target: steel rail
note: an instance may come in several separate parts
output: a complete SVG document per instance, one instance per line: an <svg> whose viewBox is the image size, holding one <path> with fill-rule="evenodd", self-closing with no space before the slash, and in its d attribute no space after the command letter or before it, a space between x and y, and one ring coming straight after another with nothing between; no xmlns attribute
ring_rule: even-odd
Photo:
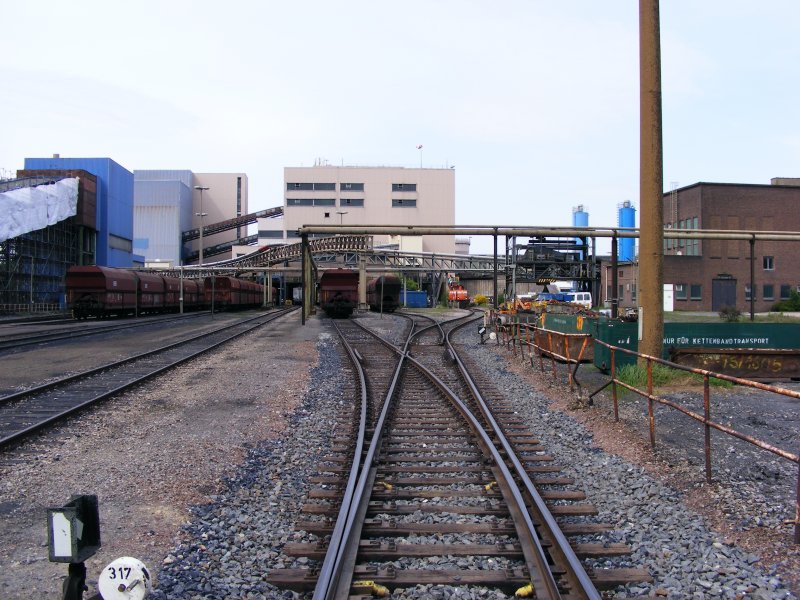
<svg viewBox="0 0 800 600"><path fill-rule="evenodd" d="M368 398L366 380L364 371L355 349L346 339L337 323L333 321L336 329L358 376L361 393L361 403L358 432L356 440L356 446L344 494L336 522L330 538L328 549L320 569L318 579L313 596L313 600L320 600L329 597L330 590L338 583L338 575L335 568L339 562L345 537L345 529L353 501L357 483L362 464L361 459L365 442Z"/></svg>
<svg viewBox="0 0 800 600"><path fill-rule="evenodd" d="M0 339L0 351L31 345L40 344L53 341L64 340L117 331L161 323L168 321L187 319L208 314L208 310L178 317L174 316L158 319L148 318L144 320L140 319L135 322L129 322L98 327L85 330L73 330L65 329L44 333L33 333L23 337L15 338L8 336Z"/></svg>
<svg viewBox="0 0 800 600"><path fill-rule="evenodd" d="M451 334L470 322L455 328L448 332L446 344L451 353L462 376L479 406L483 416L495 433L496 437L504 452L513 465L516 476L522 481L525 490L531 499L538 518L547 528L547 535L552 538L553 544L550 550L558 552L565 563L569 565L572 575L573 583L577 583L580 589L585 592L587 598L598 600L602 599L595 587L546 504L528 475L523 465L497 423L491 411L451 341Z"/></svg>
<svg viewBox="0 0 800 600"><path fill-rule="evenodd" d="M255 321L259 322L236 333L199 350L160 366L149 372L86 400L73 405L12 433L0 438L0 448L5 447L86 407L110 397L161 373L241 336L284 315L298 309L294 308L267 315L261 315L173 344L110 364L48 384L0 398L0 405L6 406L27 396L34 396L44 391L86 378L101 371L107 371L119 366L182 346L206 337L221 333L228 329L239 328L244 324Z"/></svg>
<svg viewBox="0 0 800 600"><path fill-rule="evenodd" d="M358 549L361 531L361 524L367 511L370 494L376 474L376 469L372 466L382 446L388 416L404 366L407 353L408 339L402 352L395 347L365 328L363 328L396 352L400 352L400 357L379 416L374 427L374 433L362 465L347 516L341 543L334 561L332 580L324 594L317 595L316 589L314 596L317 600L346 599L349 595L352 583L354 566Z"/></svg>
<svg viewBox="0 0 800 600"><path fill-rule="evenodd" d="M456 393L424 365L412 357L407 348L401 351L364 326L357 324L398 353L402 353L401 360L395 375L396 379L406 359L451 401L454 407L459 411L478 440L486 455L490 456L503 477L504 483L500 488L504 496L511 495L505 499L522 539L527 536L527 542L522 545L536 597L543 598L561 598L557 583L548 564L548 560L526 506L524 498L503 458L487 432L472 412ZM385 403L368 455L364 462L359 487L362 495L365 488L370 490L377 470L372 466L378 451L372 452L373 448L380 448L386 415L395 389L395 380ZM355 530L360 537L360 527L349 524L350 536L348 541L354 562L359 537L353 537ZM352 569L349 569L350 577L345 587L340 579L339 593L334 598L341 600L347 597L352 579ZM369 497L359 496L358 514L361 518L366 513ZM495 421L493 434L502 435ZM506 451L516 458L510 446ZM599 595L591 596L587 597L599 600ZM355 519L355 515L351 514L351 521ZM590 583L590 589L594 591L594 586ZM368 482L370 487L366 488Z"/></svg>
<svg viewBox="0 0 800 600"><path fill-rule="evenodd" d="M0 406L19 400L27 396L43 392L50 389L97 374L115 367L147 357L202 338L238 325L243 322L237 323L216 329L164 346L109 363L44 384L0 397ZM246 320L244 322L250 321L263 317L259 315Z"/></svg>

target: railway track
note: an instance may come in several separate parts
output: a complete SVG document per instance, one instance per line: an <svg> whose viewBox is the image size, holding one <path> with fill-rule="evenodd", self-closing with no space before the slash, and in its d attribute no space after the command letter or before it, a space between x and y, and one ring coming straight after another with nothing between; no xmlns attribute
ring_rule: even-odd
<svg viewBox="0 0 800 600"><path fill-rule="evenodd" d="M95 403L115 395L160 373L249 332L296 309L291 308L258 315L184 340L73 375L16 393L0 397L0 447L7 447Z"/></svg>
<svg viewBox="0 0 800 600"><path fill-rule="evenodd" d="M312 569L284 569L271 571L267 580L279 587L314 592L314 599L366 597L386 594L421 585L494 588L508 594L523 593L539 598L600 598L598 589L648 578L640 569L588 573L577 556L596 556L627 552L625 547L570 543L568 536L588 535L608 528L601 524L559 524L554 514L573 518L588 511L584 505L570 506L563 503L583 498L582 493L560 489L573 482L553 474L558 473L538 441L501 406L502 424L493 415L451 344L446 348L448 333L469 321L470 316L441 327L418 315L411 317L402 346L372 334L370 341L352 322L339 329L357 375L364 383L352 416L344 418L331 455L321 460L320 472L304 509L308 517L296 526L317 536L318 543L286 545L284 553L318 562ZM390 385L372 386L366 382L376 377ZM395 358L389 361L381 347L389 349Z"/></svg>
<svg viewBox="0 0 800 600"><path fill-rule="evenodd" d="M44 332L27 332L0 336L0 352L14 350L25 347L46 343L67 340L87 336L96 335L169 322L180 320L191 319L204 315L209 315L208 311L190 313L189 314L158 317L148 317L144 319L129 320L108 325L87 327L84 322L83 326L76 323L73 327L67 327Z"/></svg>

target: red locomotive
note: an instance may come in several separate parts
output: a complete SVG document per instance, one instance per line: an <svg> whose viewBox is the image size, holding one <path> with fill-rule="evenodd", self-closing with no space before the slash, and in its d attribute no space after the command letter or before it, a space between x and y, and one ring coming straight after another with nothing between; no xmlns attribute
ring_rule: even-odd
<svg viewBox="0 0 800 600"><path fill-rule="evenodd" d="M449 302L454 303L460 308L464 308L468 307L470 303L470 299L468 291L460 284L452 284L449 286L448 297Z"/></svg>

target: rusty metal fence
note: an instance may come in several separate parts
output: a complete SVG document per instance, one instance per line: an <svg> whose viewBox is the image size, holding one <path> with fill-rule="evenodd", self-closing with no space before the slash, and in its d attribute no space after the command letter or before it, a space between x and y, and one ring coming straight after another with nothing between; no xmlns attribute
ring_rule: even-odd
<svg viewBox="0 0 800 600"><path fill-rule="evenodd" d="M536 324L508 316L504 319L496 315L492 315L498 345L504 345L523 360L534 366L534 355L538 356L541 369L544 373L543 356L551 358L553 378L557 378L556 361L568 364L568 380L571 391L577 381L575 375L580 364L585 360L588 346L601 345L610 351L610 380L590 395L590 399L608 386L612 387L614 420L619 422L618 385L648 400L648 420L651 448L656 449L655 403L677 410L702 424L704 432L705 476L707 483L712 481L711 440L711 429L716 430L743 441L798 465L798 471L794 520L786 523L794 525L794 542L800 545L800 455L789 452L712 420L711 409L710 378L716 378L738 385L761 390L800 400L800 393L771 385L678 364L662 359L615 346L596 339L589 334L569 334L538 328ZM703 376L703 395L704 413L700 414L653 393L653 364L660 364L671 368ZM647 389L642 390L619 379L616 374L615 355L620 352L634 356L646 363Z"/></svg>

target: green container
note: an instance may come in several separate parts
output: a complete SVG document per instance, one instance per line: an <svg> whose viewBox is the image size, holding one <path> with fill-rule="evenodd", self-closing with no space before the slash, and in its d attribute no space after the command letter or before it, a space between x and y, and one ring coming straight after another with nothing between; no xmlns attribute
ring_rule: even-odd
<svg viewBox="0 0 800 600"><path fill-rule="evenodd" d="M668 359L670 348L790 349L800 349L800 324L772 323L664 323L663 352L662 358ZM638 323L607 320L598 322L594 333L597 339L609 344L634 351L638 349ZM596 344L594 355L594 365L603 370L610 370L610 349ZM616 353L614 366L619 367L628 364L635 364L637 357L624 353Z"/></svg>

